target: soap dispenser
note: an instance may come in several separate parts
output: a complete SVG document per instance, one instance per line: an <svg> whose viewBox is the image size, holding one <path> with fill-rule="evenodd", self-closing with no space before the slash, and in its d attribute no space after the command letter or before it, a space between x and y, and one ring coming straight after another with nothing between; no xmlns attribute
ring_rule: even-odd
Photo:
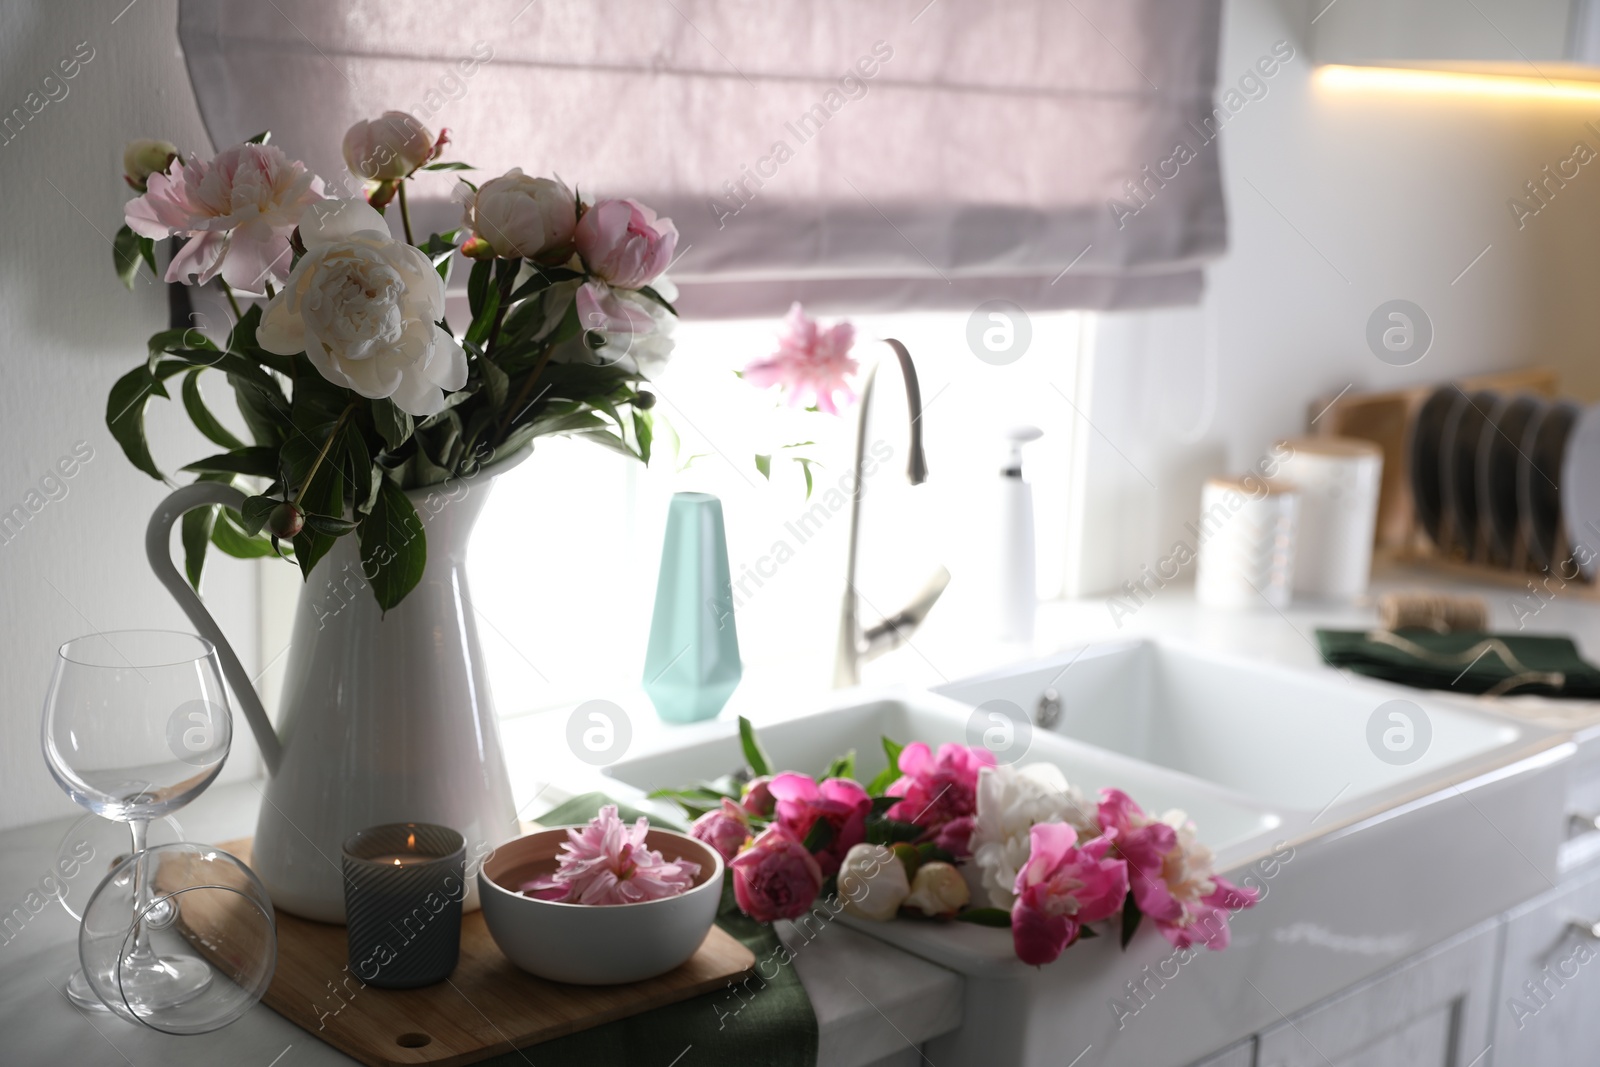
<svg viewBox="0 0 1600 1067"><path fill-rule="evenodd" d="M1022 447L1042 437L1042 430L1032 426L1019 426L1007 432L1008 457L1001 471L1001 492L998 578L997 585L999 638L1009 642L1032 642L1037 604L1034 510L1030 484L1022 476Z"/></svg>

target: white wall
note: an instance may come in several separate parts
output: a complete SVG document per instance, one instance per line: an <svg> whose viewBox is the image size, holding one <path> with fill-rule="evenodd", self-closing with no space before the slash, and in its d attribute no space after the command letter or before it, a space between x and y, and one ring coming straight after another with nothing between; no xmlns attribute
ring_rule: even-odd
<svg viewBox="0 0 1600 1067"><path fill-rule="evenodd" d="M1219 138L1230 217L1230 253L1208 270L1208 293L1200 309L1101 317L1094 369L1083 590L1115 587L1161 556L1198 509L1200 484L1210 474L1238 471L1254 462L1278 438L1304 431L1310 402L1343 390L1379 390L1523 364L1555 365L1573 393L1600 398L1600 362L1594 358L1600 315L1600 164L1587 166L1521 231L1506 202L1545 166L1567 158L1579 138L1600 152L1600 137L1582 127L1600 119L1600 99L1583 102L1333 92L1315 83L1306 29L1327 0L1228 0L1218 90L1236 82L1281 39L1292 43L1296 57L1266 82L1267 94L1242 106ZM1378 305L1396 297L1421 304L1436 328L1432 351L1415 366L1395 368L1377 360L1363 340L1367 318ZM1493 245L1479 262L1456 280L1479 253Z"/></svg>
<svg viewBox="0 0 1600 1067"><path fill-rule="evenodd" d="M167 325L163 288L147 281L128 294L113 274L110 243L129 192L120 179L122 143L135 136L159 136L203 152L208 150L176 43L176 2L141 0L124 11L125 0L66 5L27 0L0 5L0 114L28 106L30 93L55 95L0 152L0 446L0 512L9 511L81 440L93 449L93 458L66 483L67 495L45 505L10 542L0 548L0 825L1 829L74 810L46 772L39 745L40 713L59 643L97 629L190 627L148 571L142 552L143 529L164 488L129 465L104 426L105 397L113 381L143 358L145 337ZM232 635L248 669L256 662L254 568L213 555L204 595ZM169 471L214 449L187 428L180 405L155 404L151 421L155 456ZM94 54L70 81L43 82L84 41ZM237 777L254 766L254 748L243 735L228 770ZM206 390L220 397L228 391L219 381Z"/></svg>

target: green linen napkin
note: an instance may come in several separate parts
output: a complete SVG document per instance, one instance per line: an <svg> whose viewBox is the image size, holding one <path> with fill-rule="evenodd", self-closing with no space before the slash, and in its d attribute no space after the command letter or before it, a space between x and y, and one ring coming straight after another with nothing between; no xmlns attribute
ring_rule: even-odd
<svg viewBox="0 0 1600 1067"><path fill-rule="evenodd" d="M1440 633L1423 629L1347 631L1317 629L1317 639L1324 663L1369 676L1414 687L1472 694L1534 695L1575 699L1600 699L1600 670L1582 658L1572 640L1564 637L1468 632Z"/></svg>
<svg viewBox="0 0 1600 1067"><path fill-rule="evenodd" d="M597 1064L669 1064L692 1047L683 1063L699 1067L765 1065L776 1067L814 1067L818 1057L818 1026L808 997L792 966L776 964L788 957L773 929L736 912L718 919L718 925L750 949L757 959L757 972L739 990L723 989L484 1061L492 1067L567 1067L592 1067ZM596 791L578 796L540 816L538 822L548 826L586 823L611 799ZM632 823L643 812L618 803L620 817ZM651 825L672 829L680 828L652 815Z"/></svg>

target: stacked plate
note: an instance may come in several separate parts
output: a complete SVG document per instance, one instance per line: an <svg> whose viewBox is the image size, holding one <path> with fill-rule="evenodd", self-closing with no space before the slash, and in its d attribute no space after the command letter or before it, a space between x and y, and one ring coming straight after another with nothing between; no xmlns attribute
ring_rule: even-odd
<svg viewBox="0 0 1600 1067"><path fill-rule="evenodd" d="M1491 391L1467 391L1454 384L1439 388L1424 402L1412 424L1408 459L1416 517L1428 536L1446 554L1505 567L1531 567L1570 579L1580 573L1593 580L1600 557L1600 406L1584 408L1571 402L1524 395L1504 396Z"/></svg>

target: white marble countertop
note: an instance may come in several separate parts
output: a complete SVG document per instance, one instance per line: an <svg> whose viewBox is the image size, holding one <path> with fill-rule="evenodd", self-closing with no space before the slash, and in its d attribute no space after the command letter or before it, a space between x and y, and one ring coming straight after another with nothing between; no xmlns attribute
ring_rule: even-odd
<svg viewBox="0 0 1600 1067"><path fill-rule="evenodd" d="M76 922L54 901L36 915L7 923L0 936L0 1064L10 1067L117 1065L152 1067L229 1064L235 1067L343 1067L355 1062L260 1004L221 1032L189 1037L170 1036L132 1025L107 1013L85 1013L70 1004L60 989L76 964ZM794 956L793 964L811 998L820 1030L819 1064L834 1067L920 1062L917 1045L960 1026L964 983L959 975L832 922L810 938L782 923L779 932ZM26 916L25 898L52 869L57 847L75 820L67 818L0 833L0 921L20 907ZM250 835L260 797L251 782L214 788L176 814L187 840L218 842ZM693 1067L692 1053L678 1067Z"/></svg>
<svg viewBox="0 0 1600 1067"><path fill-rule="evenodd" d="M865 681L930 687L1089 641L1161 635L1226 652L1243 652L1288 665L1323 671L1313 635L1318 625L1360 629L1376 622L1373 597L1351 606L1300 601L1284 611L1209 609L1195 603L1191 586L1173 584L1139 601L1124 598L1115 612L1104 597L1043 604L1036 639L1027 646L975 638L964 612L936 610L908 646L865 668ZM109 1016L84 1014L69 1004L59 989L75 962L75 922L54 903L0 939L0 1028L5 1037L5 1064L211 1064L222 1062L268 1067L349 1064L350 1060L262 1006L219 1033L182 1039L142 1030ZM840 925L832 924L810 942L791 928L780 928L816 1010L821 1030L821 1064L921 1063L917 1045L960 1025L963 993L961 976ZM1482 595L1489 604L1492 630L1571 635L1587 658L1600 663L1600 600L1570 590L1537 596L1529 589L1443 576L1437 571L1388 567L1374 581L1374 591L1422 587ZM0 833L0 918L20 903L47 870L70 819ZM563 791L516 770L538 765L537 754L560 742L565 715L547 713L508 720L502 729L519 805L530 815L556 802ZM190 840L220 841L249 835L259 799L252 784L216 787L178 815ZM1600 726L1600 703L1513 698L1500 707L1576 731ZM795 700L791 687L749 679L724 714L747 714L758 723L772 700ZM659 743L669 731L630 693L616 698L632 715L638 744Z"/></svg>

